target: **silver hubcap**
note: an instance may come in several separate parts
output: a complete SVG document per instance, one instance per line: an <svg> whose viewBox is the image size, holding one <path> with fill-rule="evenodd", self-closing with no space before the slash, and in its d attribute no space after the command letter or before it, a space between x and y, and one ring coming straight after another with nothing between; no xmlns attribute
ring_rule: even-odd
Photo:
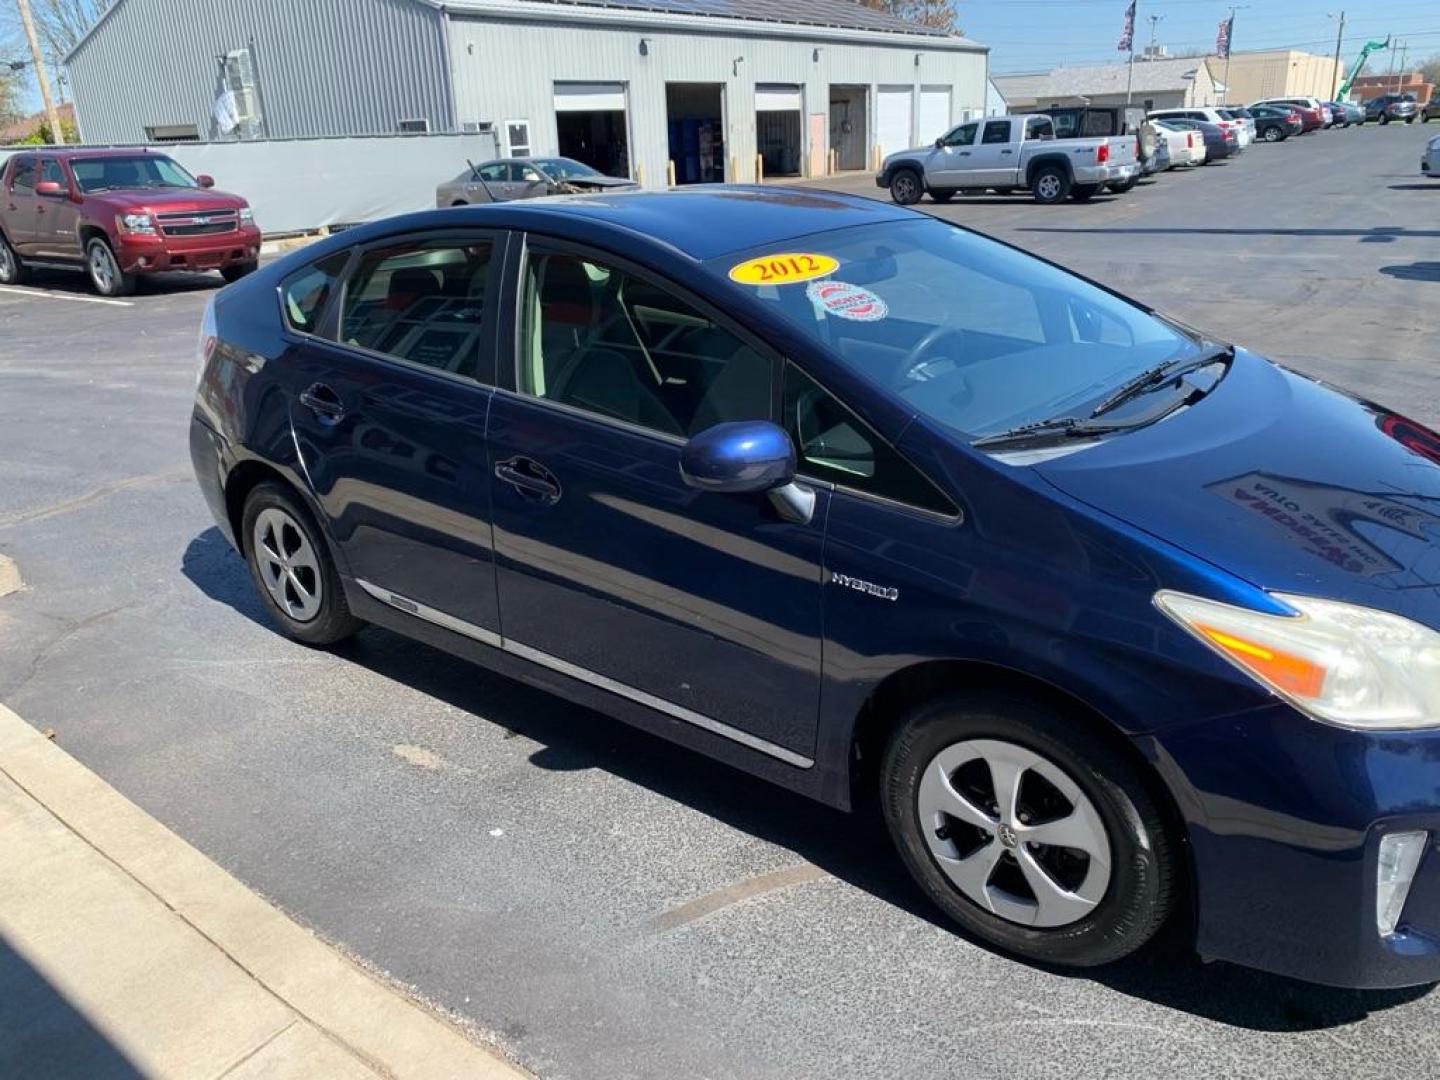
<svg viewBox="0 0 1440 1080"><path fill-rule="evenodd" d="M14 257L6 241L0 240L0 280L7 281L11 280L14 275Z"/></svg>
<svg viewBox="0 0 1440 1080"><path fill-rule="evenodd" d="M321 576L317 558L306 535L291 516L279 509L271 508L263 511L256 517L252 539L256 563L266 589L277 605L297 622L308 622L320 612L322 595Z"/></svg>
<svg viewBox="0 0 1440 1080"><path fill-rule="evenodd" d="M97 243L91 247L90 262L90 268L94 282L102 292L109 292L113 287L117 271L112 257L108 249L102 244Z"/></svg>
<svg viewBox="0 0 1440 1080"><path fill-rule="evenodd" d="M972 902L1005 920L1031 927L1055 929L1088 916L1105 896L1111 878L1112 850L1098 811L1074 781L1054 763L1023 747L999 740L977 739L956 743L939 752L925 768L918 794L919 819L929 849L947 878Z"/></svg>
<svg viewBox="0 0 1440 1080"><path fill-rule="evenodd" d="M1039 180L1039 192L1043 198L1052 199L1058 197L1060 189L1060 183L1058 179L1052 175L1047 175Z"/></svg>
<svg viewBox="0 0 1440 1080"><path fill-rule="evenodd" d="M916 185L914 180L908 174L901 177L896 180L896 194L902 200L909 200L916 194Z"/></svg>

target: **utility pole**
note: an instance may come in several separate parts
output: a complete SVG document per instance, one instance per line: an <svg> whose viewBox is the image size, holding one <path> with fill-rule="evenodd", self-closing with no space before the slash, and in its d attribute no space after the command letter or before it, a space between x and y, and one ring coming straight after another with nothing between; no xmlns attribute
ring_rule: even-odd
<svg viewBox="0 0 1440 1080"><path fill-rule="evenodd" d="M63 144L65 140L58 113L51 95L49 80L40 47L30 6L29 0L17 0L18 8L24 31L27 38L33 61L33 65L53 143Z"/></svg>
<svg viewBox="0 0 1440 1080"><path fill-rule="evenodd" d="M1155 49L1157 38L1157 28L1158 22L1163 20L1164 15L1153 14L1148 17L1151 24L1151 32L1148 52L1153 60L1155 56Z"/></svg>
<svg viewBox="0 0 1440 1080"><path fill-rule="evenodd" d="M1408 41L1402 42L1399 66L1399 70L1397 74L1395 93L1401 94L1405 73L1405 59L1408 48Z"/></svg>
<svg viewBox="0 0 1440 1080"><path fill-rule="evenodd" d="M1341 67L1341 58L1344 32L1346 21L1346 13L1342 10L1338 16L1338 26L1336 46L1334 56L1335 76L1336 80L1334 90L1338 90L1339 85L1343 80L1343 73ZM1331 12L1329 17L1336 18Z"/></svg>

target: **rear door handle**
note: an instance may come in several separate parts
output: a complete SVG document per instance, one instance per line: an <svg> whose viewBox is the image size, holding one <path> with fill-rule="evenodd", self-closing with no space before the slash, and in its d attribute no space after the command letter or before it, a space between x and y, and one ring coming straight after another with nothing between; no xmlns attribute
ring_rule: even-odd
<svg viewBox="0 0 1440 1080"><path fill-rule="evenodd" d="M332 423L337 422L344 416L345 408L337 393L326 384L318 382L313 384L299 395L299 402L322 420Z"/></svg>
<svg viewBox="0 0 1440 1080"><path fill-rule="evenodd" d="M516 457L496 464L494 472L497 478L517 489L521 494L545 505L550 505L558 501L561 495L560 483L548 469L529 458Z"/></svg>

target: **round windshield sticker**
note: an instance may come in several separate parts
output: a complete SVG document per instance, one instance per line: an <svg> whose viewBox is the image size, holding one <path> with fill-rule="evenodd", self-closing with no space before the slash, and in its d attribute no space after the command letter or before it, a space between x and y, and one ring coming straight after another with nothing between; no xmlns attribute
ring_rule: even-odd
<svg viewBox="0 0 1440 1080"><path fill-rule="evenodd" d="M748 260L732 267L728 276L735 282L748 285L780 285L802 282L826 276L838 269L838 260L825 255L811 253L781 253Z"/></svg>
<svg viewBox="0 0 1440 1080"><path fill-rule="evenodd" d="M831 315L851 321L868 322L884 319L888 314L888 306L879 296L861 287L842 282L828 280L812 283L806 291L811 301Z"/></svg>

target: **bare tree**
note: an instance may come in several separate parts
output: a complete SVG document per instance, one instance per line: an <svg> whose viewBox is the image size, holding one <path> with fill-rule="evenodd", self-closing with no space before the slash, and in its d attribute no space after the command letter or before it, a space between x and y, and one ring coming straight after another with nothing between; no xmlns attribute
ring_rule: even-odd
<svg viewBox="0 0 1440 1080"><path fill-rule="evenodd" d="M863 5L895 16L916 24L957 34L962 33L957 25L958 15L951 0L859 0Z"/></svg>
<svg viewBox="0 0 1440 1080"><path fill-rule="evenodd" d="M48 59L59 62L104 12L112 0L30 0L36 32ZM0 3L0 51L5 43L14 43L19 29L16 7L13 3Z"/></svg>

